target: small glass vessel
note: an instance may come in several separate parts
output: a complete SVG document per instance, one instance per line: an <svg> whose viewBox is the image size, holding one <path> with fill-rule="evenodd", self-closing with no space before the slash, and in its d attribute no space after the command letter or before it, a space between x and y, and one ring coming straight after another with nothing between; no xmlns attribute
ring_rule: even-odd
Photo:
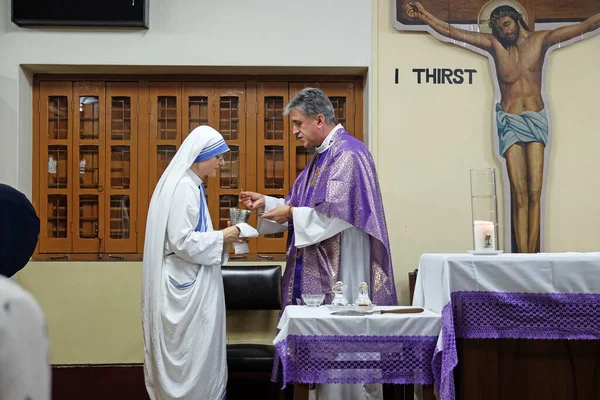
<svg viewBox="0 0 600 400"><path fill-rule="evenodd" d="M358 292L358 296L355 302L356 307L357 306L371 306L372 304L371 299L370 301L369 295L368 284L365 282L361 282L359 286Z"/></svg>
<svg viewBox="0 0 600 400"><path fill-rule="evenodd" d="M342 281L337 281L339 282L336 282L332 289L334 294L334 297L331 304L334 306L345 306L349 303L348 302L344 295L345 290L345 286Z"/></svg>

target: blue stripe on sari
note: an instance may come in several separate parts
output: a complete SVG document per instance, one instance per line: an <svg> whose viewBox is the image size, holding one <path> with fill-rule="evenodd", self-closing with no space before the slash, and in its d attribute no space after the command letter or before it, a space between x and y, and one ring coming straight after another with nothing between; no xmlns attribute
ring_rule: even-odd
<svg viewBox="0 0 600 400"><path fill-rule="evenodd" d="M204 187L204 183L199 186L200 192L200 198L199 200L200 204L199 219L197 226L195 230L197 232L206 232L208 229L207 214L206 216L205 208L206 208L204 203L206 200L206 196Z"/></svg>

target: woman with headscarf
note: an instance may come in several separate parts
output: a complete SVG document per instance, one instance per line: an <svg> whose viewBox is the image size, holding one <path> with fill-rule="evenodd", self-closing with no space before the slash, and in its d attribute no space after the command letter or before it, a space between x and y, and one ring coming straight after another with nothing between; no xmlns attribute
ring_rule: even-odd
<svg viewBox="0 0 600 400"><path fill-rule="evenodd" d="M38 304L32 295L18 285L14 280L8 279L24 267L31 257L37 244L40 227L40 222L31 203L22 193L7 185L0 184L0 395L0 400L50 400L50 367L48 361L48 340L44 315Z"/></svg>
<svg viewBox="0 0 600 400"><path fill-rule="evenodd" d="M40 230L40 221L33 206L25 195L10 186L4 184L0 184L0 274L8 277L12 276L26 265L33 254L38 241L38 237Z"/></svg>
<svg viewBox="0 0 600 400"><path fill-rule="evenodd" d="M229 243L242 242L240 231L253 230L248 224L231 226L219 231L214 231L208 210L202 177L215 176L223 161L222 154L230 150L222 136L210 126L200 126L192 131L184 141L157 184L150 203L146 231L143 266L142 313L145 347L144 367L146 387L152 400L180 399L199 400L219 400L225 397L227 378L225 320L225 307L221 265L228 262Z"/></svg>

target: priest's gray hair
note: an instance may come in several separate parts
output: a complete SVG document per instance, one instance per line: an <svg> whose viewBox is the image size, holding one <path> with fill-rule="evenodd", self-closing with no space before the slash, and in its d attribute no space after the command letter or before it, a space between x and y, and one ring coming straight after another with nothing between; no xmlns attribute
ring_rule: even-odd
<svg viewBox="0 0 600 400"><path fill-rule="evenodd" d="M284 115L288 115L292 111L296 109L308 118L314 118L319 114L324 115L326 124L331 124L335 123L335 117L333 105L327 95L321 90L317 88L305 88L296 95L287 105L284 111Z"/></svg>

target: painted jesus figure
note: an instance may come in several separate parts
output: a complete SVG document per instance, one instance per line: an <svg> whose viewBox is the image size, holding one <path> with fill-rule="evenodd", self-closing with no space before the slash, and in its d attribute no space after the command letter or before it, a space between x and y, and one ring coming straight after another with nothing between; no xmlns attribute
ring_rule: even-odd
<svg viewBox="0 0 600 400"><path fill-rule="evenodd" d="M505 161L510 188L515 247L512 252L527 253L536 252L540 244L541 197L544 178L545 151L549 136L548 109L543 97L543 69L546 56L554 45L578 38L587 33L600 30L600 12L581 22L551 30L535 31L531 30L522 14L510 5L500 5L492 10L489 19L491 33L475 32L456 28L432 15L417 1L405 5L403 9L405 15L409 18L426 24L443 37L470 45L486 53L495 70L501 99L495 106L495 124L498 136L498 156Z"/></svg>

